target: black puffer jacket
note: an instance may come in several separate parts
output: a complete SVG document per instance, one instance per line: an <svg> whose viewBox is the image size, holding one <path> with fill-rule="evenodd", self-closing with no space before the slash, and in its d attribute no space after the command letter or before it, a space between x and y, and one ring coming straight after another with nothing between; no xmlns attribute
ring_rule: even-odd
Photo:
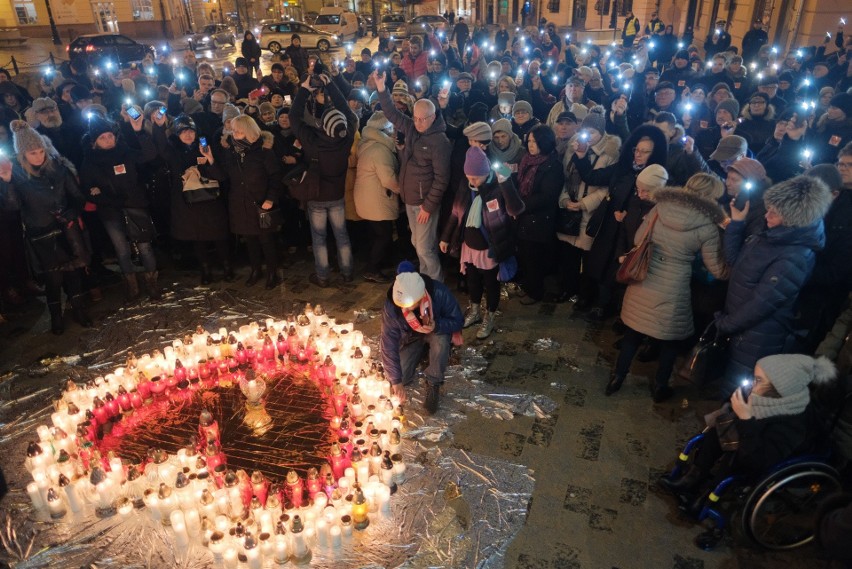
<svg viewBox="0 0 852 569"><path fill-rule="evenodd" d="M742 114L743 118L742 122L737 127L736 134L743 136L748 135L749 150L756 154L762 150L769 138L773 137L776 122L775 117L775 110L772 105L768 105L766 114L759 116L751 116L747 105Z"/></svg>
<svg viewBox="0 0 852 569"><path fill-rule="evenodd" d="M682 142L673 142L668 145L668 156L666 166L669 177L667 185L674 186L681 186L685 185L689 178L695 174L700 173L712 173L710 168L696 147L690 155L686 153Z"/></svg>
<svg viewBox="0 0 852 569"><path fill-rule="evenodd" d="M135 141L125 141L120 137L112 149L106 150L95 148L88 150L80 171L81 186L84 193L98 208L98 215L103 219L111 219L116 216L123 217L122 208L135 208L146 209L149 205L144 185L139 180L138 166L157 157L157 152L151 136L143 129L135 134ZM100 194L92 197L90 193L91 188L100 188ZM124 129L124 135L133 136L130 129ZM139 148L133 148L132 142L138 143Z"/></svg>
<svg viewBox="0 0 852 569"><path fill-rule="evenodd" d="M171 221L170 234L172 238L187 241L219 241L228 239L228 214L224 193L216 200L194 203L188 203L183 196L183 175L188 168L198 166L200 158L205 160L199 151L197 141L188 146L173 135L167 139L164 128L154 125L153 130L154 141L162 158L169 164L170 180L170 197Z"/></svg>
<svg viewBox="0 0 852 569"><path fill-rule="evenodd" d="M525 206L523 213L519 215L516 222L518 239L531 242L542 243L549 243L554 240L556 233L556 218L558 206L558 199L564 185L564 171L560 157L553 151L544 162L539 165L534 178L533 189L528 196L520 196Z"/></svg>
<svg viewBox="0 0 852 569"><path fill-rule="evenodd" d="M266 199L278 205L283 192L281 164L271 149L263 149L263 138L259 138L243 152L237 151L231 140L231 146L223 151L221 161L217 161L212 165L207 164L198 166L200 171L205 176L222 181L229 181L228 208L231 232L240 235L255 236L270 230L261 230L259 222L259 208Z"/></svg>

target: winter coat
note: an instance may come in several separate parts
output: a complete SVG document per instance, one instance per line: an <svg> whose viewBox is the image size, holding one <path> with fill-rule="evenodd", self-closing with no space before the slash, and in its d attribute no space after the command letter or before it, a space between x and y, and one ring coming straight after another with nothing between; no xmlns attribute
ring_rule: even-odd
<svg viewBox="0 0 852 569"><path fill-rule="evenodd" d="M717 147L722 138L720 125L714 125L710 128L703 130L696 135L695 140L695 148L704 156L710 157ZM751 136L746 132L742 131L739 124L735 123L736 127L732 134L745 138L749 149L752 143Z"/></svg>
<svg viewBox="0 0 852 569"><path fill-rule="evenodd" d="M732 268L724 311L716 320L716 327L720 333L731 337L729 356L729 376L734 377L751 373L757 360L765 356L784 352L792 341L792 326L796 301L800 291L809 278L815 264L816 252L824 247L825 237L822 219L814 224L803 227L776 226L746 239L744 222L732 221L724 231L724 247L726 260Z"/></svg>
<svg viewBox="0 0 852 569"><path fill-rule="evenodd" d="M712 201L681 189L664 189L653 193L657 205L646 216L635 236L636 245L643 240L651 219L657 217L651 236L653 250L647 276L643 281L628 286L624 299L621 317L625 324L634 330L660 340L679 340L689 337L694 333L689 284L696 255L700 253L705 265L715 278L722 278L726 274L719 226L726 216L720 207Z"/></svg>
<svg viewBox="0 0 852 569"><path fill-rule="evenodd" d="M814 165L823 163L834 164L837 159L839 150L852 140L852 116L848 116L842 121L830 121L826 113L817 122L816 127L808 130L806 137L814 154L812 161Z"/></svg>
<svg viewBox="0 0 852 569"><path fill-rule="evenodd" d="M553 151L543 163L539 165L534 178L532 191L527 196L521 196L525 206L523 213L519 215L516 222L518 239L530 242L543 243L551 243L555 234L556 215L558 204L558 198L564 186L564 174L562 165L557 154Z"/></svg>
<svg viewBox="0 0 852 569"><path fill-rule="evenodd" d="M249 93L254 90L259 88L260 84L259 81L247 72L246 74L234 73L232 76L236 85L238 90L237 99L247 98Z"/></svg>
<svg viewBox="0 0 852 569"><path fill-rule="evenodd" d="M58 152L73 163L76 169L81 167L83 156L81 145L81 139L77 135L78 133L67 123L63 122L59 127L49 128L41 125L36 129L39 133L48 137L51 141Z"/></svg>
<svg viewBox="0 0 852 569"><path fill-rule="evenodd" d="M385 374L392 385L400 384L403 379L400 358L400 349L416 340L424 334L413 330L403 316L402 309L395 305L392 298L393 290L391 285L384 301L380 342L381 356ZM450 335L461 330L464 319L460 306L450 290L443 283L436 281L422 273L426 291L431 297L435 326L432 334Z"/></svg>
<svg viewBox="0 0 852 569"><path fill-rule="evenodd" d="M357 168L358 164L357 157L357 148L361 139L361 134L359 130L356 130L355 135L348 158L348 166L345 181L344 201L345 213L345 219L349 221L362 221L363 219L358 215L354 199L354 189L357 173Z"/></svg>
<svg viewBox="0 0 852 569"><path fill-rule="evenodd" d="M698 173L711 173L711 169L696 147L691 154L687 154L682 143L678 141L668 144L668 156L666 165L666 169L669 175L668 185L673 186L681 186L685 185L689 178Z"/></svg>
<svg viewBox="0 0 852 569"><path fill-rule="evenodd" d="M748 135L749 149L756 154L760 152L765 145L768 139L773 136L776 122L775 117L775 110L772 105L768 105L766 113L762 116L756 117L751 116L747 105L742 114L743 120L737 125L736 134L745 137L744 133Z"/></svg>
<svg viewBox="0 0 852 569"><path fill-rule="evenodd" d="M358 121L342 94L334 83L329 83L325 89L325 93L331 100L334 107L342 112L346 118L346 136L342 138L331 138L323 131L312 127L304 118L306 102L310 94L308 90L302 87L298 91L289 114L292 130L302 145L305 159L308 163L308 175L305 180L309 185L299 198L308 201L326 202L339 200L344 198L349 156L358 127Z"/></svg>
<svg viewBox="0 0 852 569"><path fill-rule="evenodd" d="M295 68L299 76L300 80L303 79L308 69L308 51L301 45L297 47L291 43L291 44L284 49L284 54L289 56L291 61L291 65Z"/></svg>
<svg viewBox="0 0 852 569"><path fill-rule="evenodd" d="M170 236L175 239L187 241L221 241L229 239L228 222L228 214L224 192L215 200L193 203L188 203L184 198L182 177L188 168L199 166L199 159L206 161L199 151L197 140L187 147L175 134L167 138L165 128L153 125L153 138L161 157L168 163L170 176L170 217L171 221Z"/></svg>
<svg viewBox="0 0 852 569"><path fill-rule="evenodd" d="M107 150L95 148L87 151L80 171L81 187L88 200L96 204L98 214L101 219L124 219L123 208L147 209L149 205L144 185L139 180L138 165L156 159L157 153L152 138L144 129L135 135L142 152L119 138L114 148ZM101 192L96 196L92 196L89 191L96 186Z"/></svg>
<svg viewBox="0 0 852 569"><path fill-rule="evenodd" d="M263 138L260 138L242 153L233 144L222 152L221 159L212 164L205 164L198 166L202 175L222 181L229 181L228 212L231 232L238 235L257 236L274 230L260 229L259 218L259 207L267 200L278 206L283 193L281 167L281 163L272 150L263 148Z"/></svg>
<svg viewBox="0 0 852 569"><path fill-rule="evenodd" d="M251 68L259 67L261 56L261 48L257 40L253 37L250 39L244 39L241 44L241 55L248 60L250 69Z"/></svg>
<svg viewBox="0 0 852 569"><path fill-rule="evenodd" d="M696 74L689 65L685 66L684 68L680 69L672 65L663 72L660 77L660 82L670 81L676 88L682 91L684 87L690 86L697 81Z"/></svg>
<svg viewBox="0 0 852 569"><path fill-rule="evenodd" d="M734 421L739 443L734 459L735 472L751 477L758 477L764 475L773 467L795 455L814 451L814 437L817 431L818 418L812 404L804 412L793 415L776 415L761 419L742 420L738 418Z"/></svg>
<svg viewBox="0 0 852 569"><path fill-rule="evenodd" d="M389 91L378 92L379 100L387 118L394 126L395 130L404 133L405 144L400 153L400 169L399 178L403 203L410 206L421 206L431 214L436 214L440 209L442 197L448 186L450 178L450 162L451 146L445 134L446 125L441 113L437 113L434 122L426 132L421 133L416 130L413 119L399 112L392 103Z"/></svg>
<svg viewBox="0 0 852 569"><path fill-rule="evenodd" d="M558 239L585 251L590 250L594 239L586 234L586 228L589 220L594 211L601 205L608 195L608 186L591 186L582 181L571 159L572 153L566 153L564 160L565 173L565 185L558 200L559 207L565 208L568 201L578 201L581 205L582 217L578 236L565 235L557 232ZM613 135L604 135L598 143L590 148L589 152L594 169L600 169L615 163L618 159L622 139ZM577 139L577 134L571 140Z"/></svg>
<svg viewBox="0 0 852 569"><path fill-rule="evenodd" d="M369 221L395 221L399 216L399 183L398 178L399 164L393 139L382 131L368 125L363 129L362 138L357 149L357 158L358 164L355 181L354 192L355 207L359 216Z"/></svg>
<svg viewBox="0 0 852 569"><path fill-rule="evenodd" d="M525 207L511 178L500 184L495 175L490 173L488 180L477 189L482 202L482 223L480 229L488 243L488 257L499 263L512 256L514 252L513 223L512 218L516 218L523 213ZM464 238L465 226L472 201L475 196L466 179L460 185L456 192L451 214L447 220L442 231L441 240L449 244L449 250L453 256L459 256Z"/></svg>

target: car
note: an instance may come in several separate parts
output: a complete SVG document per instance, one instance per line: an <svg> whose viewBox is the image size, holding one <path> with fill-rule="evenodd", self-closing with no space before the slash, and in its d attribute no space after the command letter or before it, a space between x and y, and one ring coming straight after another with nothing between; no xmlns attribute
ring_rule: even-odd
<svg viewBox="0 0 852 569"><path fill-rule="evenodd" d="M427 24L435 28L442 27L446 30L449 30L449 24L448 20L438 15L419 15L421 16L416 16L407 22L406 27L406 33L408 37L417 34L422 34L424 28Z"/></svg>
<svg viewBox="0 0 852 569"><path fill-rule="evenodd" d="M311 26L301 22L288 21L265 25L257 35L257 39L262 49L266 49L274 53L278 52L290 45L292 34L297 33L301 36L301 45L307 49L316 49L323 52L327 51L333 47L340 47L342 43L341 39L336 35L318 30Z"/></svg>
<svg viewBox="0 0 852 569"><path fill-rule="evenodd" d="M390 35L399 36L406 34L406 22L405 17L401 14L384 14L381 19L379 29L390 33Z"/></svg>
<svg viewBox="0 0 852 569"><path fill-rule="evenodd" d="M220 46L227 44L236 47L236 33L233 27L223 24L209 24L202 29L199 33L191 35L188 40L188 43L190 51L196 51L200 49L216 49Z"/></svg>
<svg viewBox="0 0 852 569"><path fill-rule="evenodd" d="M309 25L313 25L320 13L313 11L309 11L304 14L303 22Z"/></svg>
<svg viewBox="0 0 852 569"><path fill-rule="evenodd" d="M133 62L139 62L147 55L156 56L156 51L153 46L140 43L124 35L115 33L101 33L97 34L87 34L79 36L66 46L66 52L69 58L84 57L89 63L96 64L105 59L116 62L120 65L128 65Z"/></svg>
<svg viewBox="0 0 852 569"><path fill-rule="evenodd" d="M320 14L313 25L316 29L338 35L344 42L349 41L354 41L358 38L359 32L359 23L356 14L346 9L338 7L322 7Z"/></svg>

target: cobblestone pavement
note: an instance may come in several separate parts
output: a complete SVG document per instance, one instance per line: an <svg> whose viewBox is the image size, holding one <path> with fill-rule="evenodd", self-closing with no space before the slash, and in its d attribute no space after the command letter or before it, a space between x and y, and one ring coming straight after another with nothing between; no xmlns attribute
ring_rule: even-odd
<svg viewBox="0 0 852 569"><path fill-rule="evenodd" d="M620 392L609 398L602 394L615 353L611 322L592 325L572 316L570 304L523 306L515 299L503 300L496 332L487 341L475 341L475 327L464 332L467 344L480 350L488 362L480 377L486 384L514 388L551 397L558 404L555 412L547 418L486 419L474 410L453 427L453 438L437 443L531 467L536 486L525 525L506 553L507 569L565 569L638 568L683 569L803 567L821 566L811 548L783 554L763 552L730 537L715 552L700 551L691 541L701 529L679 518L671 499L656 491L654 480L672 462L683 442L700 429L700 417L717 405L701 399L695 388L677 384L673 400L656 406L649 397L647 382L654 364L637 365ZM359 313L373 315L358 324L367 336L379 333L381 308L387 287L359 280L345 285L339 277L325 290L307 283L313 260L304 252L286 257L285 284L272 292L244 288L240 280L233 284L214 283L213 288L225 288L236 297L251 297L272 314L288 312L294 303L321 303L331 315L352 319ZM42 303L34 301L10 315L10 322L0 327L0 371L31 365L46 354L73 355L91 333L71 323L63 337L50 336ZM120 308L120 288L105 288L105 300L92 307L96 322ZM24 377L0 392L0 399L19 396L43 386L44 379ZM197 285L194 272L165 270L167 287Z"/></svg>

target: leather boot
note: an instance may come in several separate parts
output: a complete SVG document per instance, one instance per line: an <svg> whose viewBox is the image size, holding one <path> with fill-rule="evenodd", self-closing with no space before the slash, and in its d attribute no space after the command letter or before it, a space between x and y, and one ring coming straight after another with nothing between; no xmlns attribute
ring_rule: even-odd
<svg viewBox="0 0 852 569"><path fill-rule="evenodd" d="M149 297L152 301L157 301L161 299L162 295L158 283L158 271L144 272L145 285L148 291Z"/></svg>
<svg viewBox="0 0 852 569"><path fill-rule="evenodd" d="M483 318L482 323L476 335L477 339L483 340L489 337L492 332L494 328L495 322L495 312L488 311Z"/></svg>
<svg viewBox="0 0 852 569"><path fill-rule="evenodd" d="M265 286L266 290L271 290L278 286L281 282L281 279L278 275L277 270L273 269L269 269L267 273L267 277Z"/></svg>
<svg viewBox="0 0 852 569"><path fill-rule="evenodd" d="M140 297L140 291L136 273L127 273L123 275L126 289L126 300L129 302L134 302Z"/></svg>
<svg viewBox="0 0 852 569"><path fill-rule="evenodd" d="M83 327L88 328L93 326L93 322L85 309L85 296L81 294L73 297L70 300L72 307L72 313L75 321Z"/></svg>
<svg viewBox="0 0 852 569"><path fill-rule="evenodd" d="M233 267L229 261L224 261L223 266L224 271L223 282L230 283L235 281L236 277Z"/></svg>
<svg viewBox="0 0 852 569"><path fill-rule="evenodd" d="M256 284L261 278L262 274L260 269L252 268L251 272L248 278L245 283L245 287L250 287Z"/></svg>
<svg viewBox="0 0 852 569"><path fill-rule="evenodd" d="M201 263L201 279L200 281L201 285L208 285L212 283L212 275L210 267L208 263Z"/></svg>
<svg viewBox="0 0 852 569"><path fill-rule="evenodd" d="M64 333L64 321L63 319L61 302L48 302L47 304L51 321L51 330L53 334L60 335Z"/></svg>
<svg viewBox="0 0 852 569"><path fill-rule="evenodd" d="M694 493L702 482L707 478L695 465L690 465L689 469L681 476L675 480L671 480L667 475L659 479L659 485L663 488L676 496L681 495Z"/></svg>
<svg viewBox="0 0 852 569"><path fill-rule="evenodd" d="M475 305L471 303L468 307L463 324L463 328L467 328L475 324L480 322L482 319L481 312L481 308L479 304Z"/></svg>
<svg viewBox="0 0 852 569"><path fill-rule="evenodd" d="M610 379L606 387L605 391L605 395L609 396L618 391L621 387L626 377L626 376L617 375L614 371L610 376Z"/></svg>

